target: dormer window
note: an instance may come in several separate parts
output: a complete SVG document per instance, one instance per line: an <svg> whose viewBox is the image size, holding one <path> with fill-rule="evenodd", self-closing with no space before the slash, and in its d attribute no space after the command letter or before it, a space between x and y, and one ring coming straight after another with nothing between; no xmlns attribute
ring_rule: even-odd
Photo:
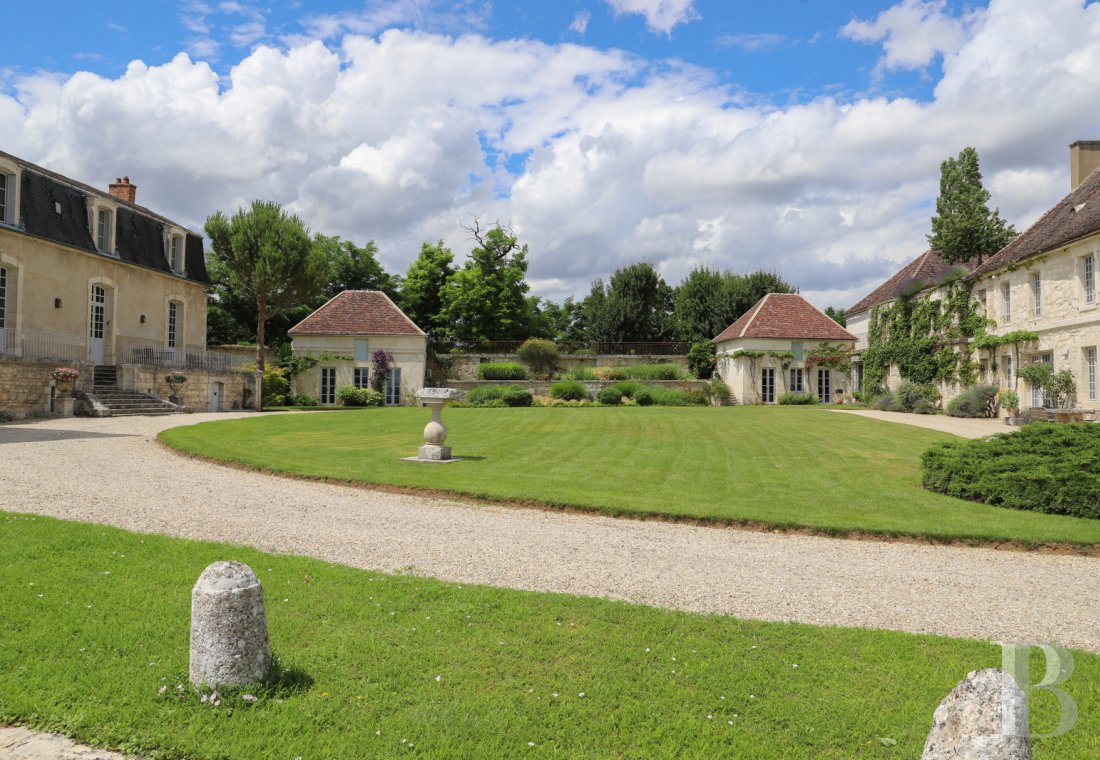
<svg viewBox="0 0 1100 760"><path fill-rule="evenodd" d="M113 216L111 211L104 209L97 209L96 232L96 246L99 251L110 253L112 250Z"/></svg>
<svg viewBox="0 0 1100 760"><path fill-rule="evenodd" d="M19 166L7 160L0 159L0 224L14 226L19 225L18 192L20 173Z"/></svg>
<svg viewBox="0 0 1100 760"><path fill-rule="evenodd" d="M183 238L177 234L170 237L169 246L169 262L171 270L175 273L180 274L183 272Z"/></svg>
<svg viewBox="0 0 1100 760"><path fill-rule="evenodd" d="M116 255L115 235L116 225L116 208L114 204L101 198L96 197L89 199L89 218L93 242L97 251L113 256Z"/></svg>

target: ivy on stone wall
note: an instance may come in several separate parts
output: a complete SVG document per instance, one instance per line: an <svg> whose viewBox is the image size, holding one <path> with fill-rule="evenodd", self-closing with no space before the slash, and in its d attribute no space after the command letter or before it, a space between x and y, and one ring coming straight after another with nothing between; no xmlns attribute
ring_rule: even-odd
<svg viewBox="0 0 1100 760"><path fill-rule="evenodd" d="M893 303L873 307L869 319L867 347L862 353L865 386L870 389L883 388L891 366L896 367L902 379L919 384L940 383L958 383L965 386L976 383L978 366L973 359L973 348L970 341L984 332L988 321L976 311L977 302L972 293L972 284L961 279L961 272L953 272L941 280L936 291L929 291L924 283L915 282L901 292Z"/></svg>

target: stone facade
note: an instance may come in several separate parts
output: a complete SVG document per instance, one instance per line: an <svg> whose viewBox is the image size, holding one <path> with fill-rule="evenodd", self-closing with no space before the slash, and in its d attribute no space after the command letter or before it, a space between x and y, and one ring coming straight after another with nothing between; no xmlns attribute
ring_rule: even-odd
<svg viewBox="0 0 1100 760"><path fill-rule="evenodd" d="M848 372L822 368L820 375L817 367L808 367L802 357L811 352L824 341L799 341L758 338L724 342L718 345L717 376L730 387L731 399L734 403L751 405L775 402L779 395L786 392L802 392L815 394L824 400L835 403L851 397L852 382ZM795 359L787 360L768 356L753 358L737 355L738 349L755 352L791 352ZM773 389L769 399L764 383L766 371L773 381ZM825 342L832 347L851 349L851 341ZM797 372L801 372L802 388L797 387Z"/></svg>
<svg viewBox="0 0 1100 760"><path fill-rule="evenodd" d="M355 370L360 369L369 375L372 353L383 349L394 356L393 368L400 370L400 382L399 397L401 405L415 405L415 392L425 384L427 336L394 335L337 336L333 335L295 335L293 339L293 351L298 354L329 354L340 358L322 360L319 365L300 374L294 381L292 391L296 394L306 393L322 400L321 385L323 369L335 369L335 388L355 383Z"/></svg>

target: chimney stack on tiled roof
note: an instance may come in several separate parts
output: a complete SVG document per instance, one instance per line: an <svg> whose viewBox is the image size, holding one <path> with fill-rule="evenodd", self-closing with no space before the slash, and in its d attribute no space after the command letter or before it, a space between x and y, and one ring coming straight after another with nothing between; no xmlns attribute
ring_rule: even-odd
<svg viewBox="0 0 1100 760"><path fill-rule="evenodd" d="M1071 183L1071 192L1079 187L1100 165L1100 141L1078 141L1070 145Z"/></svg>
<svg viewBox="0 0 1100 760"><path fill-rule="evenodd" d="M129 176L121 178L116 178L116 182L109 184L109 194L121 200L131 203L136 203L136 186L130 183Z"/></svg>

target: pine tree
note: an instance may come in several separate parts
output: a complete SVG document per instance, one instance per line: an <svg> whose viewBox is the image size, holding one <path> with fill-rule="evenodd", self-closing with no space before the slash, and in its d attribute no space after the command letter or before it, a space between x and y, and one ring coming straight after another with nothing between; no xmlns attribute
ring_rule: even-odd
<svg viewBox="0 0 1100 760"><path fill-rule="evenodd" d="M947 264L964 263L976 257L979 265L985 257L994 254L1014 239L1018 233L999 216L999 209L990 210L988 204L991 196L983 185L977 150L966 146L955 159L948 158L941 165L940 194L936 202L936 215L931 218L932 234L927 236L930 245Z"/></svg>

